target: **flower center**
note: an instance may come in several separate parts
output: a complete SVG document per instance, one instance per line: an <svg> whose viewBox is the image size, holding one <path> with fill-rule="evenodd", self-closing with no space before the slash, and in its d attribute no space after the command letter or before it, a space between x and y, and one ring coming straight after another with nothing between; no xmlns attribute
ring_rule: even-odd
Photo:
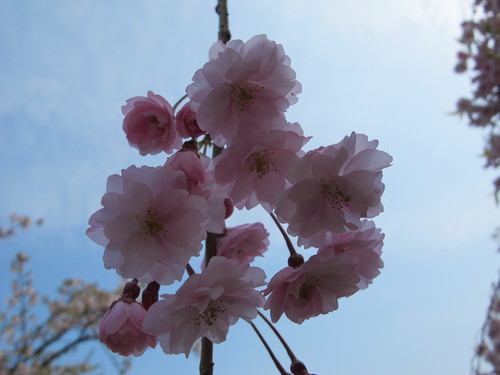
<svg viewBox="0 0 500 375"><path fill-rule="evenodd" d="M342 190L338 183L331 179L328 183L323 184L323 194L330 204L331 208L340 210L350 201L350 197L345 194Z"/></svg>
<svg viewBox="0 0 500 375"><path fill-rule="evenodd" d="M223 300L221 299L215 301L211 301L207 307L202 313L195 317L194 316L193 322L196 327L202 324L209 326L213 325L217 319L219 313L223 313L227 310L222 305ZM187 323L189 324L189 319Z"/></svg>
<svg viewBox="0 0 500 375"><path fill-rule="evenodd" d="M159 128L160 126L160 122L156 116L155 115L151 115L149 116L148 116L147 120L150 126Z"/></svg>
<svg viewBox="0 0 500 375"><path fill-rule="evenodd" d="M258 176L258 177L262 179L264 175L270 172L275 172L274 164L271 159L270 156L271 153L266 150L258 152L252 153L250 156L251 160L251 164L249 168L249 172L255 172Z"/></svg>
<svg viewBox="0 0 500 375"><path fill-rule="evenodd" d="M306 279L301 285L299 289L299 298L303 300L309 300L312 296L313 295L317 285L317 281L313 276L309 275L308 275Z"/></svg>
<svg viewBox="0 0 500 375"><path fill-rule="evenodd" d="M152 237L156 236L161 232L168 232L164 227L164 223L156 212L152 210L148 210L146 214L141 221L141 226L144 234Z"/></svg>
<svg viewBox="0 0 500 375"><path fill-rule="evenodd" d="M349 246L340 246L338 245L334 247L335 252L337 255L342 253L347 252L351 250L351 247Z"/></svg>
<svg viewBox="0 0 500 375"><path fill-rule="evenodd" d="M236 105L239 110L242 111L251 107L255 100L256 96L264 90L264 86L259 86L255 84L252 84L248 86L238 85L232 85L232 90L231 92L232 98Z"/></svg>

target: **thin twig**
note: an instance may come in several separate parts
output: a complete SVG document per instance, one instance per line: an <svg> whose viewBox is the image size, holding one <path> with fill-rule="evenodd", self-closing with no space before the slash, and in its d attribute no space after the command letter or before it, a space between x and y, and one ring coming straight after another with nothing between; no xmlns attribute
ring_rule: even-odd
<svg viewBox="0 0 500 375"><path fill-rule="evenodd" d="M297 254L297 253L288 235L273 213L270 213L270 215L275 223L279 229L286 243L290 253L292 256Z"/></svg>
<svg viewBox="0 0 500 375"><path fill-rule="evenodd" d="M41 364L41 368L47 367L50 363L76 346L81 343L90 340L94 340L98 339L98 335L83 335L74 340L44 360Z"/></svg>
<svg viewBox="0 0 500 375"><path fill-rule="evenodd" d="M286 372L283 367L274 354L264 338L260 332L254 324L250 321L249 323L252 327L258 336L265 347L274 363L281 375L288 375L290 374Z"/></svg>
<svg viewBox="0 0 500 375"><path fill-rule="evenodd" d="M296 356L294 354L291 349L286 342L274 325L273 325L261 311L258 311L259 316L264 320L273 331L284 347L286 351L292 362L297 360Z"/></svg>
<svg viewBox="0 0 500 375"><path fill-rule="evenodd" d="M182 97L174 104L173 109L173 113L175 114L176 109L180 104L180 103L188 97L187 94Z"/></svg>

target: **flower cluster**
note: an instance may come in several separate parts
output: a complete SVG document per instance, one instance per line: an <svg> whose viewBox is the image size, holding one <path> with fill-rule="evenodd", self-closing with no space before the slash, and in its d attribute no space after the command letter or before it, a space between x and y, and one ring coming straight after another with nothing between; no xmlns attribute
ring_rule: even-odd
<svg viewBox="0 0 500 375"><path fill-rule="evenodd" d="M468 71L472 73L471 81L474 86L472 97L459 99L457 106L458 113L467 115L471 126L486 127L490 129L484 152L487 167L497 168L500 164L500 133L498 129L498 124L500 120L500 2L496 0L474 0L474 19L469 20L462 23L462 34L460 41L464 49L457 54L458 62L455 67L456 73L463 73ZM500 192L500 178L496 178L495 185L496 193Z"/></svg>
<svg viewBox="0 0 500 375"><path fill-rule="evenodd" d="M377 148L379 142L354 132L337 143L306 152L303 148L309 140L298 123L288 122L285 115L287 108L296 102L301 88L282 46L259 35L245 41L216 42L209 51L209 61L193 75L193 81L186 90L189 101L178 111L159 95L149 92L146 97L133 97L122 109L125 116L123 127L130 145L137 148L141 154L174 153L159 167L133 166L109 177L101 208L91 216L87 236L104 247L104 265L125 278L133 278L144 283L168 285L187 277L175 294L165 294L146 311L140 310L143 333L158 338L165 353L188 355L195 341L204 336L217 344L225 340L230 326L240 319L250 321L256 317L259 308L270 309L272 321L277 321L283 314L296 323L338 309L338 298L349 296L369 285L383 264L380 258L383 235L370 219L383 211L381 196L384 190L381 171L392 163L392 157ZM262 224L258 223L227 227L225 221L234 209L251 209L260 204L273 218L286 239L293 261L274 276L263 291L256 290L266 284L264 271L250 265L256 256L263 256L269 247L268 233ZM126 315L135 327L139 317L139 306L121 301L114 306L103 322L106 337L118 330L107 328L106 322L112 313ZM297 237L298 245L313 249L307 262L296 252L281 223L288 225L288 234ZM199 274L188 263L199 254L207 237L207 252ZM141 354L150 342L144 339L141 346L115 350L122 354ZM204 156L208 146L214 146L214 159ZM214 251L208 254L210 238L216 238ZM107 344L113 348L113 340L107 339ZM123 342L123 335L116 340Z"/></svg>

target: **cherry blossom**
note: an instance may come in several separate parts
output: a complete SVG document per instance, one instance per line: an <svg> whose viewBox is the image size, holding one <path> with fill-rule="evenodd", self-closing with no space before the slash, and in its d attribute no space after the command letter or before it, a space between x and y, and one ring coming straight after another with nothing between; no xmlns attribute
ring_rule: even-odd
<svg viewBox="0 0 500 375"><path fill-rule="evenodd" d="M201 159L201 157L196 150L184 150L184 149L177 152L168 158L166 165L177 171L181 171L185 174L187 185L186 189L191 194L196 193L200 191L200 187L205 183L207 176L205 165Z"/></svg>
<svg viewBox="0 0 500 375"><path fill-rule="evenodd" d="M285 54L282 46L270 40L264 35L257 35L245 43L239 40L230 41L226 46L222 46L220 42L215 45L210 53L211 60L193 75L193 84L188 86L186 91L191 101L190 108L196 112L199 127L209 133L215 144L222 146L228 143L237 133L241 123L256 122L282 116L286 109L297 101L296 95L301 92L301 84L295 80L295 72L290 66L290 59Z"/></svg>
<svg viewBox="0 0 500 375"><path fill-rule="evenodd" d="M146 315L146 310L138 303L134 301L129 303L121 301L116 301L108 310L102 319L99 328L99 340L105 344L111 351L124 356L134 355L135 356L141 356L148 347L156 348L157 337L144 332L142 327L143 321Z"/></svg>
<svg viewBox="0 0 500 375"><path fill-rule="evenodd" d="M179 149L182 144L182 140L178 134L174 125L172 106L162 97L153 93L152 91L148 91L147 97L138 96L127 100L126 105L122 106L122 112L125 116L123 123L123 129L129 142L130 146L137 148L141 155L152 154L157 154L163 151L170 153L175 149Z"/></svg>
<svg viewBox="0 0 500 375"><path fill-rule="evenodd" d="M131 167L109 177L101 208L90 217L87 235L104 248L104 265L126 278L135 278L131 283L134 293L131 297L124 294L105 315L102 324L102 339L112 350L124 355L140 355L158 339L165 354L189 354L195 342L204 336L213 343L225 342L230 327L241 318L249 322L256 317L259 308L269 309L273 323L284 314L295 323L336 310L339 298L349 296L370 284L383 266L381 252L384 236L374 223L363 219L374 217L384 210L380 199L384 190L381 171L390 165L393 157L377 149L378 141L354 132L339 143L304 153L302 148L309 140L298 123L289 123L284 114L297 99L301 86L281 45L267 39L266 35L258 35L245 42L238 40L214 43L209 52L209 61L195 73L186 91L189 100L174 117L174 110L164 98L149 91L147 97L130 98L122 109L125 118L123 124L130 145L139 149L141 155L165 152L170 155L162 167ZM265 285L265 271L249 265L258 256L262 256L269 246L269 234L261 223L247 224L226 228L225 220L233 213L233 207L251 209L260 204L270 214L284 236L290 253L289 266L277 272L261 293L255 289ZM280 222L287 224L288 233L297 237L299 246L319 249L306 261L294 248ZM165 294L158 300L160 284L167 285L183 279L185 268L189 275L174 294ZM206 258L198 275L189 262L198 255L206 238ZM296 375L310 374L304 364L291 354L291 371ZM140 292L137 282L149 283L142 295L143 306L134 301ZM206 148L215 144L213 160L205 156ZM200 368L211 367L209 356L203 355ZM498 155L496 144L491 143L492 159ZM202 353L212 351L204 339ZM196 138L203 135L203 139L198 145ZM464 108L473 104L463 101Z"/></svg>
<svg viewBox="0 0 500 375"><path fill-rule="evenodd" d="M392 160L391 156L384 152L376 149L378 141L369 141L365 135L353 133L349 136L346 136L340 143L308 152L291 171L288 177L294 185L285 191L278 202L276 212L279 219L283 222L289 223L288 230L290 234L299 236L299 244L321 246L327 232L344 232L348 230L355 230L359 227L361 218L372 218L384 210L380 200L385 185L381 182L382 174L381 170L389 166Z"/></svg>
<svg viewBox="0 0 500 375"><path fill-rule="evenodd" d="M218 343L225 341L230 326L234 324L241 318L249 321L256 317L258 308L263 306L265 301L261 294L253 288L264 285L265 274L261 269L240 264L237 260L216 256L211 258L210 262L201 274L191 275L177 291L175 295L162 295L163 299L151 306L147 313L143 326L146 332L159 337L160 344L166 354L177 354L184 353L187 357L195 341L202 337L207 337L211 342Z"/></svg>
<svg viewBox="0 0 500 375"><path fill-rule="evenodd" d="M255 223L251 224L245 224L234 227L227 228L227 233L219 239L217 249L217 255L225 257L229 259L237 259L242 263L251 263L256 256L262 256L269 246L269 242L268 238L269 234L261 223Z"/></svg>
<svg viewBox="0 0 500 375"><path fill-rule="evenodd" d="M384 236L380 229L375 227L374 222L367 220L362 220L359 230L340 233L328 233L324 244L319 251L324 257L335 256L347 252L356 257L358 261L354 271L360 278L358 285L359 290L367 288L374 278L380 274L379 269L383 267L383 262L380 257L381 256Z"/></svg>
<svg viewBox="0 0 500 375"><path fill-rule="evenodd" d="M284 312L292 322L300 324L305 320L321 314L326 314L338 308L338 298L353 295L358 289L357 285L361 279L355 273L358 259L349 252L332 256L328 253L323 252L312 256L298 268L287 267L278 272L269 283L263 294L268 297L264 309L270 309L272 322L277 322Z"/></svg>
<svg viewBox="0 0 500 375"><path fill-rule="evenodd" d="M195 195L190 195L186 189L186 176L180 171L176 171L167 166L156 168L144 166L139 168L131 166L118 175L113 175L108 178L107 191L102 200L103 208L92 215L89 221L90 227L86 234L95 242L105 247L104 262L106 268L113 268L124 278L137 278L141 282L150 282L154 280L162 284L168 284L181 279L186 265L192 256L197 256L202 247L201 241L206 237L205 225L208 219L206 199Z"/></svg>
<svg viewBox="0 0 500 375"><path fill-rule="evenodd" d="M196 113L192 111L188 101L179 111L176 116L176 128L180 136L184 138L196 138L206 133L206 132L200 129L198 125L196 117Z"/></svg>
<svg viewBox="0 0 500 375"><path fill-rule="evenodd" d="M197 151L189 149L182 149L176 153L167 160L166 165L176 170L181 171L186 175L187 187L187 191L191 194L206 198L209 220L206 225L206 230L213 233L222 233L225 229L225 221L227 210L224 202L227 196L222 191L215 183L214 176L214 168L212 159L198 153Z"/></svg>
<svg viewBox="0 0 500 375"><path fill-rule="evenodd" d="M266 210L271 211L275 206L279 196L290 185L286 178L288 171L299 162L299 158L303 153L300 148L309 140L302 135L302 131L298 124L289 124L284 120L278 118L262 127L257 124L249 123L242 126L239 133L233 140L230 146L221 153L215 160L215 177L217 182L232 199L235 206L240 209L244 207L250 209L261 203Z"/></svg>

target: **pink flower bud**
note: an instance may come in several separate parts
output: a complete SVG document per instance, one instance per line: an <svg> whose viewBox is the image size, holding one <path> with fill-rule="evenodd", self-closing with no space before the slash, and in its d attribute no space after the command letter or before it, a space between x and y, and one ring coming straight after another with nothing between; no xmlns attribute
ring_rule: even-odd
<svg viewBox="0 0 500 375"><path fill-rule="evenodd" d="M142 328L142 324L146 314L146 311L141 304L134 301L130 303L122 301L115 301L108 310L101 321L99 329L99 340L105 344L111 351L119 354L125 356L133 355L138 356L142 355L148 346L154 348L157 342L157 338L144 332Z"/></svg>
<svg viewBox="0 0 500 375"><path fill-rule="evenodd" d="M150 306L157 302L159 298L159 293L160 285L156 281L152 281L151 284L150 282L144 291L143 290L141 302L143 307L147 310L148 310Z"/></svg>
<svg viewBox="0 0 500 375"><path fill-rule="evenodd" d="M231 198L226 198L224 199L225 213L225 219L229 218L233 213L234 211L234 206L233 202Z"/></svg>
<svg viewBox="0 0 500 375"><path fill-rule="evenodd" d="M135 97L127 100L127 104L122 107L122 112L125 116L123 123L123 129L129 142L130 146L138 149L141 155L152 154L157 154L163 151L170 153L175 149L179 149L182 145L182 141L175 128L173 118L173 108L164 98L149 91L147 97Z"/></svg>
<svg viewBox="0 0 500 375"><path fill-rule="evenodd" d="M180 109L176 116L176 127L179 134L184 138L196 138L202 135L207 133L200 129L198 125L196 117L196 113L190 109L188 102Z"/></svg>

